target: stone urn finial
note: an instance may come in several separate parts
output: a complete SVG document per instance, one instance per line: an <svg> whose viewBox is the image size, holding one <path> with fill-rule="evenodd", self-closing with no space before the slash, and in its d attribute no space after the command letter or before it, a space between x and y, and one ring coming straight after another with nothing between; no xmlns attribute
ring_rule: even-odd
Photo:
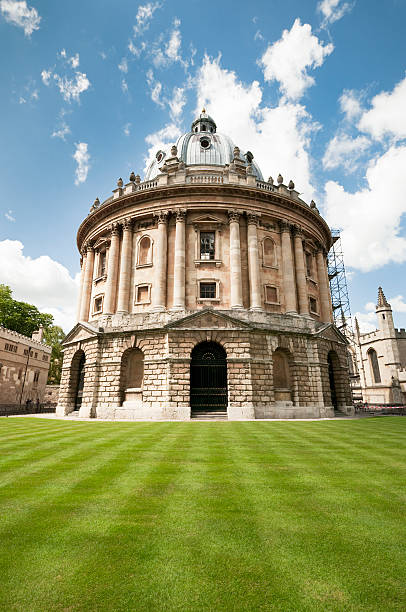
<svg viewBox="0 0 406 612"><path fill-rule="evenodd" d="M129 178L130 182L135 182L136 176L135 178L135 173L132 171Z"/></svg>
<svg viewBox="0 0 406 612"><path fill-rule="evenodd" d="M97 196L94 202L94 207L97 208L100 206L100 201L98 197Z"/></svg>
<svg viewBox="0 0 406 612"><path fill-rule="evenodd" d="M173 145L171 148L171 153L172 157L176 157L178 152L176 145Z"/></svg>
<svg viewBox="0 0 406 612"><path fill-rule="evenodd" d="M240 148L237 146L235 146L233 151L234 157L235 158L239 158L240 156Z"/></svg>
<svg viewBox="0 0 406 612"><path fill-rule="evenodd" d="M293 181L291 180L290 179L288 186L289 189L292 190L295 188L295 185Z"/></svg>
<svg viewBox="0 0 406 612"><path fill-rule="evenodd" d="M117 182L117 186L120 188L124 187L123 186L123 181L121 177L120 177Z"/></svg>
<svg viewBox="0 0 406 612"><path fill-rule="evenodd" d="M279 172L278 178L277 176L277 180L278 184L282 184L283 182L283 177Z"/></svg>
<svg viewBox="0 0 406 612"><path fill-rule="evenodd" d="M137 174L134 179L136 184L139 184L141 182L140 175Z"/></svg>
<svg viewBox="0 0 406 612"><path fill-rule="evenodd" d="M316 207L316 202L315 204L314 200L311 200L310 204L310 208L315 209Z"/></svg>
<svg viewBox="0 0 406 612"><path fill-rule="evenodd" d="M274 180L272 176L271 175L268 179L268 183L271 185L275 184L274 183Z"/></svg>

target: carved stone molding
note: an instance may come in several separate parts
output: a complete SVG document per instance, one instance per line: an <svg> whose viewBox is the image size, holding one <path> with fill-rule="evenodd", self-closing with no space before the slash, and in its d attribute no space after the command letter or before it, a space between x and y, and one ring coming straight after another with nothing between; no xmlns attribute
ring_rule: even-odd
<svg viewBox="0 0 406 612"><path fill-rule="evenodd" d="M154 218L158 224L166 224L168 220L169 212L164 210L165 211L160 211L155 213L154 216Z"/></svg>
<svg viewBox="0 0 406 612"><path fill-rule="evenodd" d="M123 231L131 231L132 229L132 219L130 218L126 218L122 221L122 225Z"/></svg>
<svg viewBox="0 0 406 612"><path fill-rule="evenodd" d="M185 222L186 218L186 210L184 209L178 209L175 211L176 219L176 223L180 222L183 223Z"/></svg>
<svg viewBox="0 0 406 612"><path fill-rule="evenodd" d="M250 224L258 226L259 222L259 215L254 213L247 213L247 218L249 226Z"/></svg>
<svg viewBox="0 0 406 612"><path fill-rule="evenodd" d="M302 238L303 238L303 229L298 225L293 225L292 227L292 231L294 236L298 236Z"/></svg>
<svg viewBox="0 0 406 612"><path fill-rule="evenodd" d="M119 229L120 227L118 223L113 223L112 225L111 223L110 230L111 236L118 235L119 233Z"/></svg>
<svg viewBox="0 0 406 612"><path fill-rule="evenodd" d="M239 223L239 220L241 215L240 211L234 210L229 210L228 213L228 219L229 223L235 222Z"/></svg>
<svg viewBox="0 0 406 612"><path fill-rule="evenodd" d="M279 220L278 224L279 224L280 231L283 233L284 232L290 232L291 228L291 225L287 222L283 220Z"/></svg>

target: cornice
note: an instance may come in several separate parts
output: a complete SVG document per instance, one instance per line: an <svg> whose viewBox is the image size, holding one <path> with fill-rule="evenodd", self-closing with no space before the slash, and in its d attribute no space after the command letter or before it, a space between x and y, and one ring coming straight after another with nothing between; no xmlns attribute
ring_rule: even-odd
<svg viewBox="0 0 406 612"><path fill-rule="evenodd" d="M184 209L187 205L182 202L171 204L166 201L176 198L180 199L192 196L205 196L216 197L220 196L224 199L225 211L235 204L227 199L233 197L239 197L254 201L259 204L272 204L280 207L282 211L289 211L298 213L314 225L324 237L326 246L329 250L332 243L331 233L328 225L322 217L303 202L296 200L275 192L270 192L251 186L228 184L183 184L158 187L148 190L142 190L128 194L109 200L87 216L79 227L77 235L77 245L80 250L89 233L106 219L116 212L121 214L123 218L129 216L129 206L143 205L154 202L154 207L150 209L149 214L156 214L158 208L175 209L181 205ZM145 215L148 212L143 210L141 214ZM239 203L237 207L241 208L243 204ZM136 209L134 213L136 217Z"/></svg>

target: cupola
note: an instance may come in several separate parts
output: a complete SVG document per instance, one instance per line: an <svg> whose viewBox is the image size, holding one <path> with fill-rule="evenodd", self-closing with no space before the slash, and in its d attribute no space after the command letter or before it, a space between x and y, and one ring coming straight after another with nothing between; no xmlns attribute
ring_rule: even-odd
<svg viewBox="0 0 406 612"><path fill-rule="evenodd" d="M216 124L212 118L206 112L204 107L198 118L192 123L191 130L192 132L197 133L201 132L206 133L215 133L217 128Z"/></svg>

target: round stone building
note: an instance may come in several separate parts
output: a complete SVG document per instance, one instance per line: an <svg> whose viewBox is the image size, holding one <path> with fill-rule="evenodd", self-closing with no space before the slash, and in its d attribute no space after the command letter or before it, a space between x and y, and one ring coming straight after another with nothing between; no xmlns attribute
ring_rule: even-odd
<svg viewBox="0 0 406 612"><path fill-rule="evenodd" d="M118 419L188 419L202 415L224 415L230 419L323 417L350 410L351 401L348 372L346 340L333 323L326 257L332 243L331 232L314 204L302 201L291 180L286 187L282 176L265 181L251 151L243 152L225 135L218 132L214 121L204 110L186 133L168 151L158 150L143 181L132 172L126 185L120 178L112 195L101 204L97 198L78 230L77 243L83 259L77 323L64 340L64 358L57 414L64 415L79 410L79 416Z"/></svg>

